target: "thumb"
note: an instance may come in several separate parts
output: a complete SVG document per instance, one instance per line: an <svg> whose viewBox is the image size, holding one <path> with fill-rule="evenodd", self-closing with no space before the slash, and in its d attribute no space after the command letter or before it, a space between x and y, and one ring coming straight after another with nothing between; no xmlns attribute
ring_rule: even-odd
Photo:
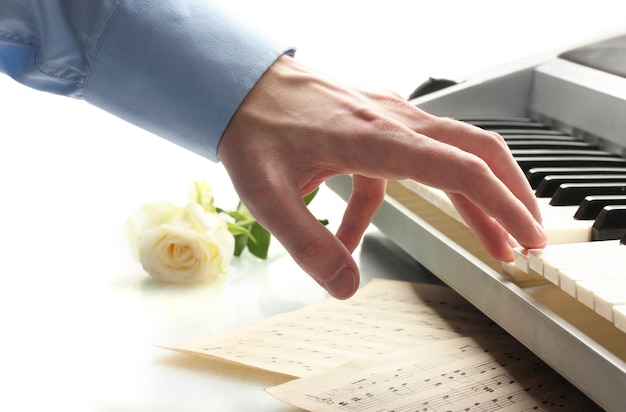
<svg viewBox="0 0 626 412"><path fill-rule="evenodd" d="M335 236L313 216L304 203L299 193L288 194L284 190L280 195L281 199L274 198L274 202L262 202L254 204L256 210L253 213L259 222L276 237L300 267L330 293L330 295L338 299L347 299L355 293L359 284L359 273L358 268L350 252L339 239Z"/></svg>

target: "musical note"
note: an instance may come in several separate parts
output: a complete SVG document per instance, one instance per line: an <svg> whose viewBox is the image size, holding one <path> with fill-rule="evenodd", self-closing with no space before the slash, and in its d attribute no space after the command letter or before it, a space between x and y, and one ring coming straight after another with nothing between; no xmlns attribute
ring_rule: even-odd
<svg viewBox="0 0 626 412"><path fill-rule="evenodd" d="M595 405L522 346L511 341L495 342L488 352L470 338L461 338L434 345L428 345L406 350L395 354L351 361L330 371L295 380L267 390L270 394L293 405L313 411L373 412L386 410L398 412L405 411L438 412L443 411L496 411L551 410L558 407L562 410L596 410ZM325 399L326 403L322 406L315 399ZM502 352L496 348L500 345L504 346ZM504 366L501 361L509 359L508 363ZM536 375L530 371L536 370L541 373Z"/></svg>
<svg viewBox="0 0 626 412"><path fill-rule="evenodd" d="M219 358L297 377L305 376L315 371L325 370L359 357L383 354L420 344L447 340L478 333L491 336L504 335L503 331L490 320L449 288L436 285L420 285L418 289L412 283L376 279L358 291L352 299L345 301L329 299L290 313L281 314L236 330L219 333L181 344L171 348L186 353Z"/></svg>
<svg viewBox="0 0 626 412"><path fill-rule="evenodd" d="M313 411L371 412L509 411L539 411L553 409L594 411L595 405L490 320L447 287L383 280L375 280L358 291L352 299L344 301L330 299L289 313L281 314L235 330L219 333L181 344L170 349L201 356L218 358L300 378L266 391L290 404Z"/></svg>

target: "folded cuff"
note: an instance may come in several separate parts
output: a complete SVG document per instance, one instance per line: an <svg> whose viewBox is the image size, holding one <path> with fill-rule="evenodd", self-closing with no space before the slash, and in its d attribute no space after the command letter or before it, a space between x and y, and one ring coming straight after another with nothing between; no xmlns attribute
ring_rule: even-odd
<svg viewBox="0 0 626 412"><path fill-rule="evenodd" d="M148 0L127 0L122 3L114 15L97 48L87 76L84 92L85 100L125 120L216 162L219 141L231 118L252 87L273 62L291 47L242 25L215 5L205 0L196 0L156 2Z"/></svg>

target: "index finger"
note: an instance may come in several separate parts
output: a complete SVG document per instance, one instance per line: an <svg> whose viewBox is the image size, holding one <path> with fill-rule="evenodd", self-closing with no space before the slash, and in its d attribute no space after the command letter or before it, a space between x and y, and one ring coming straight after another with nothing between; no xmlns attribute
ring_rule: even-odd
<svg viewBox="0 0 626 412"><path fill-rule="evenodd" d="M542 221L541 213L535 196L522 170L515 160L502 136L494 132L486 131L475 126L449 119L442 119L442 127L432 136L438 140L452 145L477 156L484 160L493 172L506 186L528 209L538 222Z"/></svg>
<svg viewBox="0 0 626 412"><path fill-rule="evenodd" d="M513 157L503 138L496 133L484 130L475 126L448 118L438 117L423 111L408 102L400 101L394 101L392 105L383 105L384 112L400 124L406 125L410 130L475 155L486 162L489 167L493 172L504 184L528 209L538 223L542 221L541 213L533 192L522 171Z"/></svg>
<svg viewBox="0 0 626 412"><path fill-rule="evenodd" d="M502 177L496 175L485 159L447 143L414 132L408 128L394 123L385 122L382 126L373 129L377 132L373 135L364 134L360 140L360 150L353 152L346 167L352 172L372 177L382 177L392 179L412 179L422 183L448 192L461 194L485 213L493 218L509 233L523 245L540 247L545 244L545 234L530 209L539 214L536 201L531 191L529 197L524 197L525 189L509 188ZM508 184L512 185L519 180L515 176L522 173L514 161L509 167L514 170L508 175L505 170L499 173L508 177ZM505 153L509 152L500 147L495 150ZM381 153L373 159L371 153ZM529 186L524 178L521 185ZM470 132L476 132L473 127Z"/></svg>

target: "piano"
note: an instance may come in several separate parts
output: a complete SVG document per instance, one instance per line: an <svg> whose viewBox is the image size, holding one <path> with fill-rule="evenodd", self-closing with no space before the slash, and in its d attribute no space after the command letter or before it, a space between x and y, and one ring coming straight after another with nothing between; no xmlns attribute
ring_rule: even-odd
<svg viewBox="0 0 626 412"><path fill-rule="evenodd" d="M476 75L460 83L431 81L416 90L410 101L418 107L433 114L455 118L502 134L539 196L549 243L544 250L517 250L515 262L500 262L490 258L443 193L413 181L389 181L385 200L373 221L375 226L434 274L480 309L603 408L610 411L624 410L626 403L626 244L626 110L626 35L567 50L538 55ZM351 177L339 176L328 180L327 185L347 201L351 191Z"/></svg>

